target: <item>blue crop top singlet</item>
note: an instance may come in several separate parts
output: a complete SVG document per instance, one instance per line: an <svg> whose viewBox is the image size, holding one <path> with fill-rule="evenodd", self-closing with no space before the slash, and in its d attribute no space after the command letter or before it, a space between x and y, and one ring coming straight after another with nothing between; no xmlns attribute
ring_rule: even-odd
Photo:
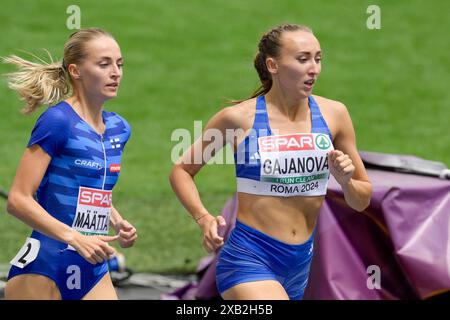
<svg viewBox="0 0 450 320"><path fill-rule="evenodd" d="M330 172L329 171L327 156L328 152L333 149L332 136L316 102L312 96L308 97L309 106L311 111L312 125L311 133L297 133L278 135L274 134L269 125L265 96L259 96L256 101L256 109L253 127L250 133L238 146L234 156L236 167L237 191L250 194L287 197L292 196L318 196L326 194L327 186Z"/></svg>

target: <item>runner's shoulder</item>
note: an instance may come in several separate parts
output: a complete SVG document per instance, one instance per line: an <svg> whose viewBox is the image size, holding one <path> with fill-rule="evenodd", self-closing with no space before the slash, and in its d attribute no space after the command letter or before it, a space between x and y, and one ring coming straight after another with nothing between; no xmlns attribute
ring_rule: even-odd
<svg viewBox="0 0 450 320"><path fill-rule="evenodd" d="M131 127L127 120L116 112L108 111L104 110L105 116L105 118L109 119L113 119L111 123L114 123L114 127L118 128L115 130L118 130L122 132L119 132L120 133L126 132L128 134L128 138L131 134Z"/></svg>
<svg viewBox="0 0 450 320"><path fill-rule="evenodd" d="M338 116L342 116L343 114L348 113L347 106L346 108L345 104L339 101L331 99L316 95L313 95L314 98L319 106L321 112L326 114L334 118Z"/></svg>
<svg viewBox="0 0 450 320"><path fill-rule="evenodd" d="M42 113L40 117L44 117L48 120L51 120L65 123L69 123L70 121L68 114L65 108L65 106L61 101L60 103L47 107L45 111L43 112Z"/></svg>
<svg viewBox="0 0 450 320"><path fill-rule="evenodd" d="M45 128L56 135L60 138L68 136L70 129L70 119L67 112L62 103L58 103L58 104L47 107L40 115L37 120L35 126Z"/></svg>
<svg viewBox="0 0 450 320"><path fill-rule="evenodd" d="M215 116L220 121L228 128L234 129L241 128L246 128L252 125L255 114L255 109L256 99L252 98L231 106L224 108L218 112Z"/></svg>
<svg viewBox="0 0 450 320"><path fill-rule="evenodd" d="M105 110L106 116L109 117L113 117L118 119L126 125L124 126L130 127L130 126L127 120L122 116L115 112L111 111L109 111Z"/></svg>

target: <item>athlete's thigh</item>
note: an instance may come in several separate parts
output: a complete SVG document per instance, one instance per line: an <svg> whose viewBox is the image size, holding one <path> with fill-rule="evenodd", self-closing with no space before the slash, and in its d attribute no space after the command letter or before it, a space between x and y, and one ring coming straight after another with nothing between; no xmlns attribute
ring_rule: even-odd
<svg viewBox="0 0 450 320"><path fill-rule="evenodd" d="M5 299L10 300L61 300L61 296L58 288L54 281L47 277L42 275L32 274L24 274L15 276L8 281L5 288Z"/></svg>
<svg viewBox="0 0 450 320"><path fill-rule="evenodd" d="M114 287L111 280L109 272L107 272L99 282L81 299L86 300L118 300L118 297Z"/></svg>
<svg viewBox="0 0 450 320"><path fill-rule="evenodd" d="M289 300L289 297L286 292L282 286L278 281L272 280L263 280L259 281L255 281L242 283L238 284L227 290L222 293L222 297L226 300Z"/></svg>

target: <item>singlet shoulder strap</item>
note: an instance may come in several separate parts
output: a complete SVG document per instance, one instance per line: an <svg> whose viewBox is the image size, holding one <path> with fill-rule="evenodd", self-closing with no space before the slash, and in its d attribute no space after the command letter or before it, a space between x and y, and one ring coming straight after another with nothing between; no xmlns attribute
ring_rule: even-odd
<svg viewBox="0 0 450 320"><path fill-rule="evenodd" d="M312 123L312 127L311 132L314 133L323 133L327 134L330 138L332 141L332 136L318 105L313 96L309 96L308 99L311 113Z"/></svg>
<svg viewBox="0 0 450 320"><path fill-rule="evenodd" d="M265 97L266 96L262 95L257 97L256 102L255 118L254 119L253 128L258 134L258 136L262 136L266 135L264 132L267 132L267 135L271 134L271 131L268 122L268 118L266 106Z"/></svg>

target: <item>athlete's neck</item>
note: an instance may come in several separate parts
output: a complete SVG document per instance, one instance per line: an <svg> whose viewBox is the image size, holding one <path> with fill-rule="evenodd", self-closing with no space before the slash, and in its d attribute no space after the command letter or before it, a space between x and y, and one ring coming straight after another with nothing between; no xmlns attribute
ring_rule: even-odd
<svg viewBox="0 0 450 320"><path fill-rule="evenodd" d="M82 119L88 123L99 133L104 132L104 126L102 114L103 105L103 101L97 101L94 99L89 99L84 95L79 93L75 93L74 95L66 100L78 114Z"/></svg>
<svg viewBox="0 0 450 320"><path fill-rule="evenodd" d="M272 87L266 95L266 103L271 105L277 108L279 112L287 117L290 121L294 121L304 112L309 110L308 97L302 97L289 95L285 92L276 88Z"/></svg>

